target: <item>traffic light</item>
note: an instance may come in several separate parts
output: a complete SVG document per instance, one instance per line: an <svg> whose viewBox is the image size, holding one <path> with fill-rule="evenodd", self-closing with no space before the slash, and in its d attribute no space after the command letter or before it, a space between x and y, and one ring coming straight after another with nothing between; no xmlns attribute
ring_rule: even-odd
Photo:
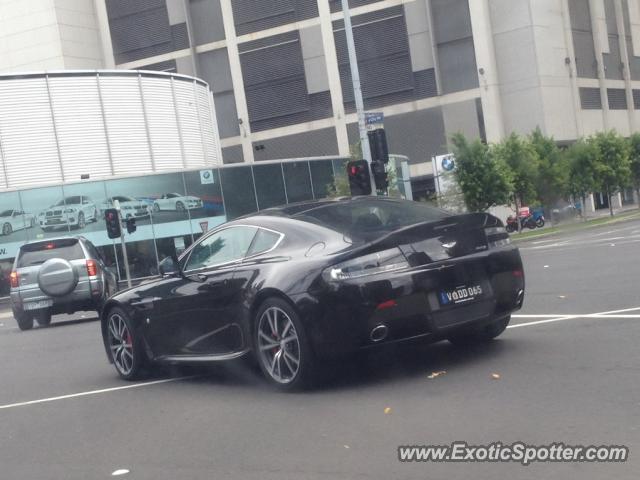
<svg viewBox="0 0 640 480"><path fill-rule="evenodd" d="M370 195L372 193L372 189L368 163L366 160L348 161L347 170L351 195L354 196Z"/></svg>
<svg viewBox="0 0 640 480"><path fill-rule="evenodd" d="M388 175L386 171L386 166L383 162L378 160L374 160L371 165L376 188L378 190L386 191L389 185L388 180Z"/></svg>
<svg viewBox="0 0 640 480"><path fill-rule="evenodd" d="M386 165L389 161L389 155L386 134L384 129L376 129L368 132L369 143L372 156L372 161L374 162L379 161Z"/></svg>
<svg viewBox="0 0 640 480"><path fill-rule="evenodd" d="M134 233L137 229L136 223L136 219L132 217L126 219L126 228L128 233L130 234Z"/></svg>
<svg viewBox="0 0 640 480"><path fill-rule="evenodd" d="M105 212L105 218L108 236L111 239L113 239L121 237L121 228L118 213L116 209L106 209Z"/></svg>

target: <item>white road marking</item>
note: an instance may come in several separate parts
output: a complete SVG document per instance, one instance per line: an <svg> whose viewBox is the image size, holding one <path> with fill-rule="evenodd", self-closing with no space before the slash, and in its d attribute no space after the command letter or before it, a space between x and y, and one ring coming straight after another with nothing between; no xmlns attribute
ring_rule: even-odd
<svg viewBox="0 0 640 480"><path fill-rule="evenodd" d="M640 314L624 314L628 312L640 311L640 307L634 307L630 308L587 314L569 314L565 315L543 314L522 314L512 315L513 318L542 318L542 320L510 325L506 328L519 328L570 320L581 318L602 319L628 319L635 318L640 319ZM158 380L96 390L34 400L3 405L0 405L0 410L52 402L81 397L96 395L118 391L144 387L184 380L197 377L197 375Z"/></svg>
<svg viewBox="0 0 640 480"><path fill-rule="evenodd" d="M4 312L0 312L0 318L4 319L5 318L13 318L13 314L11 311L8 311Z"/></svg>
<svg viewBox="0 0 640 480"><path fill-rule="evenodd" d="M130 389L145 387L166 383L174 382L191 378L195 378L195 376L185 376L181 377L178 377L153 381L115 387L65 395L40 399L29 401L3 405L0 405L0 410L50 402L75 398L95 395Z"/></svg>
<svg viewBox="0 0 640 480"><path fill-rule="evenodd" d="M626 312L631 312L640 310L640 307L635 307L631 308L588 314L577 314L555 315L513 315L512 318L545 318L541 320L511 325L506 328L517 328L538 325L582 318L593 319L627 319L636 318L640 319L640 314L635 315L631 314L623 314Z"/></svg>

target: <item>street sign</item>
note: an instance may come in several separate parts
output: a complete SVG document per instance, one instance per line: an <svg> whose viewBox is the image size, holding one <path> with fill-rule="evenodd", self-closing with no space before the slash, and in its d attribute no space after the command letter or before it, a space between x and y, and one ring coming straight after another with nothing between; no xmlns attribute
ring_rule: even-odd
<svg viewBox="0 0 640 480"><path fill-rule="evenodd" d="M383 128L384 120L384 112L365 112L365 121L367 130L375 130L379 128Z"/></svg>

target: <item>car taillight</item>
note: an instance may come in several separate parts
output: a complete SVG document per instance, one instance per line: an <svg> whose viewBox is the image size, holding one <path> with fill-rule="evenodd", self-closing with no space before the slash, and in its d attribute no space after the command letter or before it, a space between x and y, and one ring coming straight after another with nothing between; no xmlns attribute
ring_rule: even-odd
<svg viewBox="0 0 640 480"><path fill-rule="evenodd" d="M16 271L12 271L10 274L10 283L12 288L17 288L19 285L19 276L17 272Z"/></svg>
<svg viewBox="0 0 640 480"><path fill-rule="evenodd" d="M326 281L333 282L391 272L407 268L409 265L405 257L399 247L379 252L350 260L326 269L323 273L323 277Z"/></svg>
<svg viewBox="0 0 640 480"><path fill-rule="evenodd" d="M97 264L95 260L90 259L86 261L86 266L88 275L91 276L96 276L98 273L98 268Z"/></svg>

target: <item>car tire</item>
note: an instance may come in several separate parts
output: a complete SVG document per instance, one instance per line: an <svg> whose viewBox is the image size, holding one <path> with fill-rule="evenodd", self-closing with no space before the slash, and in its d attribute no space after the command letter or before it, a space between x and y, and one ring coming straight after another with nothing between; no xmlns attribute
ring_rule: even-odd
<svg viewBox="0 0 640 480"><path fill-rule="evenodd" d="M41 227L42 231L45 232L49 232L53 229L50 227L43 227L45 226Z"/></svg>
<svg viewBox="0 0 640 480"><path fill-rule="evenodd" d="M86 226L85 217L83 212L80 212L78 216L77 227L78 229L82 229Z"/></svg>
<svg viewBox="0 0 640 480"><path fill-rule="evenodd" d="M106 319L105 333L109 359L114 365L119 376L123 379L131 381L143 377L146 360L144 349L141 340L136 333L129 317L122 309L116 307L108 311Z"/></svg>
<svg viewBox="0 0 640 480"><path fill-rule="evenodd" d="M10 235L13 231L12 227L10 223L5 223L2 228L2 233L5 237L6 236Z"/></svg>
<svg viewBox="0 0 640 480"><path fill-rule="evenodd" d="M48 309L44 310L42 310L35 312L34 317L39 326L46 326L50 325L52 317L51 311Z"/></svg>
<svg viewBox="0 0 640 480"><path fill-rule="evenodd" d="M94 209L93 218L93 222L98 222L98 210L96 209Z"/></svg>
<svg viewBox="0 0 640 480"><path fill-rule="evenodd" d="M185 207L185 206L182 202L178 201L175 205L176 211L180 212L184 212L186 210Z"/></svg>
<svg viewBox="0 0 640 480"><path fill-rule="evenodd" d="M13 308L13 316L17 323L20 330L24 331L32 329L34 320L32 314Z"/></svg>
<svg viewBox="0 0 640 480"><path fill-rule="evenodd" d="M448 337L448 340L453 344L457 346L468 346L478 344L486 343L500 336L506 329L509 324L511 318L510 315L495 320L479 329L464 332Z"/></svg>
<svg viewBox="0 0 640 480"><path fill-rule="evenodd" d="M29 229L30 228L34 228L35 224L35 220L32 218L30 221Z"/></svg>
<svg viewBox="0 0 640 480"><path fill-rule="evenodd" d="M157 213L158 212L160 211L160 207L159 204L155 203L153 205L153 211Z"/></svg>
<svg viewBox="0 0 640 480"><path fill-rule="evenodd" d="M291 391L300 390L311 386L315 377L314 355L303 325L295 309L286 301L275 296L264 301L257 310L253 325L254 352L262 373L270 384L283 391Z"/></svg>

